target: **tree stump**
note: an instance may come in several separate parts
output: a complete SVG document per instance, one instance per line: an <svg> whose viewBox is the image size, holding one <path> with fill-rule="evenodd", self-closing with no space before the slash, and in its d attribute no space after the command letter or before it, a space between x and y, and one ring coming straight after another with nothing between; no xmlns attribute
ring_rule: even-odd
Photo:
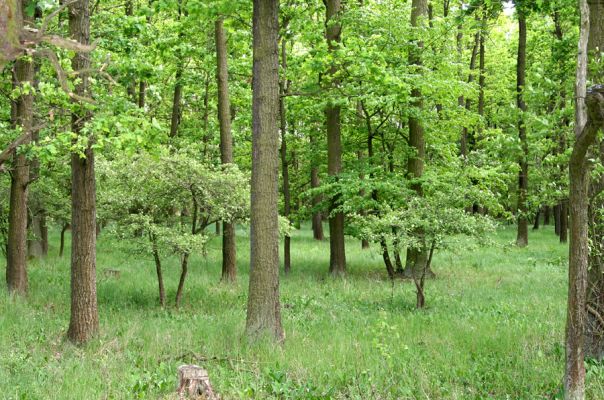
<svg viewBox="0 0 604 400"><path fill-rule="evenodd" d="M210 382L208 372L204 369L196 365L183 365L178 368L178 376L179 382L177 391L180 399L184 399L185 395L192 399L217 400L221 399L214 392Z"/></svg>

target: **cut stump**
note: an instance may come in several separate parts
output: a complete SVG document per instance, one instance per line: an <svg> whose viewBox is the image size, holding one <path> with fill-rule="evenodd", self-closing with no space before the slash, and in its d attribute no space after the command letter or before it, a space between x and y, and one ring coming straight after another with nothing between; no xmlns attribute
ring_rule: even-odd
<svg viewBox="0 0 604 400"><path fill-rule="evenodd" d="M179 382L177 392L180 399L184 399L186 395L191 399L220 400L220 397L214 393L213 389L210 382L208 372L204 369L196 365L183 365L178 368L178 376Z"/></svg>

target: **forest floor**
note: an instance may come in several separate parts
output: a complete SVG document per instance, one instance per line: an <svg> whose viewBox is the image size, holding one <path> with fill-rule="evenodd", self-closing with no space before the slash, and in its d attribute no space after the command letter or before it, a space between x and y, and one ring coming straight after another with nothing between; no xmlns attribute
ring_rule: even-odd
<svg viewBox="0 0 604 400"><path fill-rule="evenodd" d="M281 279L282 316L287 339L281 348L263 343L247 344L242 335L245 323L249 249L246 231L238 231L239 280L236 285L220 284L220 238L212 238L206 259L200 256L192 259L182 307L178 311L172 306L161 309L158 304L153 258L128 251L128 245L101 235L98 247L98 294L102 334L85 348L75 347L64 339L69 317L69 257L57 258L57 234L53 235L49 258L30 263L30 294L27 300L9 300L4 284L0 291L0 397L6 399L94 399L175 398L176 370L183 363L198 363L208 370L215 389L226 399L547 399L559 396L563 373L567 246L559 244L550 226L530 234L530 247L520 250L511 245L515 234L512 228L501 228L494 236L494 244L486 248L436 252L433 265L438 277L427 282L427 309L415 311L415 289L410 281L389 281L376 247L362 251L358 241L347 241L349 274L344 280L328 277L329 243L313 241L309 228L296 232L292 242L292 274ZM604 399L604 366L588 365L588 399ZM174 257L165 261L166 286L171 304L177 287L179 261ZM109 269L120 270L119 277L105 271Z"/></svg>

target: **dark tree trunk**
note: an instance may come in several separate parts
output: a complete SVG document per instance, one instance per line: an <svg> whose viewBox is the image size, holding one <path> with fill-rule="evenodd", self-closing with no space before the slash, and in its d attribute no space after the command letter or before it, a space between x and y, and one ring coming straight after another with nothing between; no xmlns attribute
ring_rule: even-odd
<svg viewBox="0 0 604 400"><path fill-rule="evenodd" d="M83 343L92 338L98 331L99 326L97 305L96 284L96 190L94 160L94 153L89 140L87 147L84 152L85 158L76 153L71 154L72 202L72 221L71 272L71 317L67 335L72 342ZM71 36L75 41L85 44L90 42L89 0L79 0L69 6L69 25ZM73 71L90 69L90 57L86 54L77 53L72 60ZM72 114L72 129L74 133L80 134L88 114ZM82 73L81 80L75 90L78 95L84 96L88 95L88 74Z"/></svg>
<svg viewBox="0 0 604 400"><path fill-rule="evenodd" d="M163 308L166 304L165 291L163 277L162 267L156 240L155 236L151 233L152 248L156 269L157 279L158 277L159 297L160 304Z"/></svg>
<svg viewBox="0 0 604 400"><path fill-rule="evenodd" d="M221 228L221 223L219 222L217 222L214 224L215 228L215 234L216 236L220 236L222 231Z"/></svg>
<svg viewBox="0 0 604 400"><path fill-rule="evenodd" d="M560 207L560 203L559 203L554 206L554 220L555 230L555 234L559 236L560 234Z"/></svg>
<svg viewBox="0 0 604 400"><path fill-rule="evenodd" d="M280 115L281 145L280 153L281 159L283 185L284 207L284 217L289 219L291 211L291 199L289 175L289 167L287 157L287 127L285 99L288 89L288 84L286 76L283 76L280 81L280 99L279 103ZM287 234L284 239L284 270L287 275L291 269L291 238ZM283 37L281 49L281 67L284 75L287 68L287 43Z"/></svg>
<svg viewBox="0 0 604 400"><path fill-rule="evenodd" d="M487 13L483 6L481 13L482 13L481 22L481 26L479 46L479 86L478 109L478 114L481 118L484 117L485 105L485 99L486 73L485 62L486 56L485 45L487 34ZM481 138L483 129L482 120L481 120L478 126L478 133L476 140Z"/></svg>
<svg viewBox="0 0 604 400"><path fill-rule="evenodd" d="M177 308L180 306L184 290L184 286L186 278L188 272L188 268L189 252L182 254L181 267L181 273L177 290L175 300L175 304Z"/></svg>
<svg viewBox="0 0 604 400"><path fill-rule="evenodd" d="M543 224L545 226L551 225L550 224L550 220L551 208L549 205L545 205L543 213L544 213Z"/></svg>
<svg viewBox="0 0 604 400"><path fill-rule="evenodd" d="M7 263L6 278L9 292L24 295L28 292L27 264L27 230L28 214L27 210L29 174L29 162L25 154L20 154L14 149L11 177L7 243ZM15 124L20 127L24 133L31 133L33 120L33 94L23 94L16 99L15 116ZM14 70L15 83L17 86L26 85L33 85L34 77L34 66L32 62L20 57L15 63ZM23 5L23 12L27 4L24 0ZM25 19L27 21L26 13L24 11ZM28 140L23 144L29 144Z"/></svg>
<svg viewBox="0 0 604 400"><path fill-rule="evenodd" d="M180 124L181 108L182 86L182 66L179 61L176 72L175 77L175 84L173 96L172 109L170 131L170 137L175 137L178 132L178 128Z"/></svg>
<svg viewBox="0 0 604 400"><path fill-rule="evenodd" d="M538 230L539 228L540 222L541 208L538 208L535 214L535 216L533 226L533 230Z"/></svg>
<svg viewBox="0 0 604 400"><path fill-rule="evenodd" d="M324 240L324 237L322 221L322 213L318 211L314 211L312 215L312 224L313 236L315 240ZM311 170L311 188L318 188L320 185L318 170L318 167L312 165ZM315 207L319 204L321 200L320 196L313 196L312 203L313 207Z"/></svg>
<svg viewBox="0 0 604 400"><path fill-rule="evenodd" d="M409 117L409 145L413 153L409 156L408 160L407 171L410 179L420 179L423 175L426 146L425 142L424 129L420 118L413 115ZM415 274L423 268L427 256L424 236L424 232L420 230L416 230L415 234L420 244L416 247L411 247L407 249L406 269L405 274ZM420 27L427 16L427 0L412 0L411 23L411 27ZM423 43L418 40L416 49L412 49L409 54L409 64L419 69L422 64L422 57ZM411 103L413 107L419 110L423 109L423 100L420 88L416 87L411 90ZM418 196L423 197L423 191L421 183L416 182L411 185Z"/></svg>
<svg viewBox="0 0 604 400"><path fill-rule="evenodd" d="M139 84L139 91L138 104L139 108L143 108L145 107L146 93L146 82L141 80Z"/></svg>
<svg viewBox="0 0 604 400"><path fill-rule="evenodd" d="M60 235L60 242L59 257L63 257L64 251L65 237L65 233L69 228L70 230L70 224L66 223L63 223L63 224Z"/></svg>
<svg viewBox="0 0 604 400"><path fill-rule="evenodd" d="M329 270L332 275L342 275L346 273L346 262L344 228L344 214L340 212L334 212L338 205L340 199L336 196L330 199L329 215L330 241L330 263ZM325 109L327 131L328 173L331 177L337 178L342 169L341 120L340 122L341 107L330 100ZM325 30L325 37L327 41L329 52L334 53L341 40L341 25L339 21L339 14L341 10L341 0L325 0L326 9ZM331 79L330 83L332 88L339 86L339 80L336 76L338 69L336 64L332 63L329 73Z"/></svg>
<svg viewBox="0 0 604 400"><path fill-rule="evenodd" d="M566 243L568 239L568 200L562 200L560 208L560 230L559 235L560 239L560 243Z"/></svg>
<svg viewBox="0 0 604 400"><path fill-rule="evenodd" d="M233 163L233 140L231 130L231 108L228 84L228 74L227 47L222 18L218 18L215 23L215 34L217 61L218 108L218 116L220 127L220 140L221 162L227 164ZM222 281L234 282L237 275L235 229L234 222L230 221L224 221L223 226L222 249ZM219 235L219 227L217 224L217 232Z"/></svg>
<svg viewBox="0 0 604 400"><path fill-rule="evenodd" d="M517 208L518 212L517 219L517 233L516 244L520 247L524 247L528 245L527 195L528 185L528 145L524 113L527 109L524 99L524 93L526 69L526 43L527 37L526 18L523 12L518 12L519 30L519 39L517 59L517 83L516 87L517 95L517 106L519 110L519 118L518 125L519 137L522 149L522 154L519 163L518 188L518 201Z"/></svg>
<svg viewBox="0 0 604 400"><path fill-rule="evenodd" d="M472 83L475 79L474 72L476 61L480 40L480 33L476 32L474 40L474 44L472 50L469 67L470 71L468 78L468 83ZM467 126L462 128L462 133L460 143L460 153L463 159L466 159L470 149L470 143L469 130ZM465 101L465 110L470 111L472 106L472 102L470 98L466 98ZM464 101L462 96L458 101L459 101L462 105Z"/></svg>
<svg viewBox="0 0 604 400"><path fill-rule="evenodd" d="M394 279L395 275L395 270L392 263L389 253L386 241L384 238L382 238L380 244L382 252L383 259L387 270L388 275L391 280Z"/></svg>
<svg viewBox="0 0 604 400"><path fill-rule="evenodd" d="M279 230L278 226L279 134L279 53L278 45L279 26L278 22L279 0L253 0L253 79L252 118L253 119L251 201L251 236L250 273L246 328L247 335L253 338L268 336L278 341L283 341L285 336L281 322L279 291Z"/></svg>

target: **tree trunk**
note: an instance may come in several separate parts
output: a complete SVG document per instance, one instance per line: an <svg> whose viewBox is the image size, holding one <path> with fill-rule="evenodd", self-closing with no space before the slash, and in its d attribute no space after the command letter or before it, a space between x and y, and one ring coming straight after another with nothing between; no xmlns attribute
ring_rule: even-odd
<svg viewBox="0 0 604 400"><path fill-rule="evenodd" d="M253 80L252 117L253 121L252 156L250 253L250 273L246 328L247 335L253 338L268 336L277 341L283 341L285 336L281 322L279 291L279 230L278 226L279 132L278 118L279 108L279 65L278 44L279 26L278 22L279 0L253 0Z"/></svg>
<svg viewBox="0 0 604 400"><path fill-rule="evenodd" d="M604 246L603 219L598 211L603 207L600 193L597 188L591 195L592 202L591 207L592 222L589 226L589 238L591 245L591 252L588 265L588 284L584 350L587 356L600 360L604 359ZM596 0L588 0L590 20L589 43L590 56L601 60L600 53L604 47L604 2ZM591 81L600 84L604 82L604 77L601 69L597 65L594 70L590 69L588 73ZM604 161L604 142L600 142L599 149L600 162ZM594 187L601 186L594 183Z"/></svg>
<svg viewBox="0 0 604 400"><path fill-rule="evenodd" d="M568 200L562 200L560 208L560 230L559 235L560 239L560 243L566 243L568 236Z"/></svg>
<svg viewBox="0 0 604 400"><path fill-rule="evenodd" d="M551 209L549 205L546 205L544 208L544 212L543 225L546 226L550 225L550 219Z"/></svg>
<svg viewBox="0 0 604 400"><path fill-rule="evenodd" d="M517 232L516 245L520 247L524 247L528 245L527 195L528 185L528 144L524 114L527 109L524 99L524 93L526 69L526 42L527 38L526 19L523 11L518 12L519 30L519 39L517 58L517 83L516 87L517 95L517 106L519 110L519 118L518 125L519 137L522 149L522 154L519 161L518 190L518 201L517 208L518 212L517 219Z"/></svg>
<svg viewBox="0 0 604 400"><path fill-rule="evenodd" d="M231 115L230 110L231 106L230 101L228 83L228 69L226 40L222 18L218 18L215 23L215 34L217 61L218 110L218 116L220 127L220 142L221 160L222 164L228 164L233 163L233 140L231 130ZM230 221L224 221L223 226L222 249L222 281L234 282L237 276L236 261L236 252L235 229L234 223Z"/></svg>
<svg viewBox="0 0 604 400"><path fill-rule="evenodd" d="M346 273L346 262L344 228L344 214L340 212L334 212L340 200L338 196L334 196L330 201L329 211L330 245L330 263L329 270L332 275L342 275ZM342 166L341 125L340 117L341 107L330 100L325 110L327 130L328 174L336 179L341 172ZM325 30L325 35L330 53L334 54L341 41L341 24L339 20L339 14L341 10L341 0L325 0L326 9ZM336 75L339 67L333 62L329 71L331 88L337 88L340 83Z"/></svg>
<svg viewBox="0 0 604 400"><path fill-rule="evenodd" d="M541 207L539 207L536 212L535 215L533 226L533 230L538 230L539 228L540 223Z"/></svg>
<svg viewBox="0 0 604 400"><path fill-rule="evenodd" d="M318 211L313 211L312 217L312 221L313 239L323 241L324 237L322 221L322 213ZM314 156L311 161L311 176L310 183L311 189L317 189L320 185L319 174L319 170ZM314 195L312 199L312 206L316 208L321 201L321 196ZM314 153L315 149L315 140L313 135L310 136L311 145L311 149Z"/></svg>
<svg viewBox="0 0 604 400"><path fill-rule="evenodd" d="M72 342L79 343L85 343L97 333L99 328L96 289L96 190L94 160L94 154L90 138L84 152L85 158L76 153L72 153L71 157L72 199L72 221L71 272L71 315L69 329L67 335ZM69 25L71 37L79 43L88 44L90 41L89 0L79 0L69 5ZM90 59L87 54L77 53L72 60L73 71L86 70L90 68ZM79 135L89 115L73 113L72 118L72 131ZM81 82L74 88L77 94L83 96L88 95L88 76L83 72L80 76Z"/></svg>
<svg viewBox="0 0 604 400"><path fill-rule="evenodd" d="M559 236L560 234L560 206L561 208L560 203L559 203L554 206L554 220L555 230L555 234Z"/></svg>
<svg viewBox="0 0 604 400"><path fill-rule="evenodd" d="M584 351L586 328L586 315L589 257L589 233L588 207L589 203L588 192L590 173L586 158L588 150L602 125L601 105L603 98L601 94L592 92L587 93L586 87L588 68L588 50L596 48L592 46L602 43L593 43L590 25L600 22L600 7L587 0L579 0L581 17L578 62L575 86L575 141L569 162L570 194L569 199L570 221L569 268L567 316L565 344L566 355L564 385L565 400L585 400L585 378ZM589 113L585 109L586 104Z"/></svg>
<svg viewBox="0 0 604 400"><path fill-rule="evenodd" d="M409 142L412 152L408 159L407 172L410 179L418 179L423 176L425 155L426 147L424 133L424 128L421 121L422 120L413 114L409 118ZM419 229L414 232L420 243L417 247L409 247L407 251L406 268L405 275L414 274L423 269L427 254L425 247L424 232ZM421 27L427 17L427 0L412 0L411 23L411 27ZM417 40L417 48L412 49L409 54L409 64L416 67L417 69L421 68L422 62L423 41ZM417 86L411 89L411 106L421 112L423 108L423 100L421 91ZM417 196L423 197L423 191L421 183L416 181L411 185Z"/></svg>
<svg viewBox="0 0 604 400"><path fill-rule="evenodd" d="M66 223L63 223L63 224L60 235L60 242L59 257L63 257L64 251L65 237L65 233L69 228L70 230L70 224Z"/></svg>
<svg viewBox="0 0 604 400"><path fill-rule="evenodd" d="M165 299L165 292L164 285L162 268L161 261L158 250L157 246L157 242L155 236L151 233L152 248L156 269L157 279L158 277L159 297L160 304L163 308L166 302Z"/></svg>
<svg viewBox="0 0 604 400"><path fill-rule="evenodd" d="M184 286L186 278L188 271L188 267L189 253L187 252L182 255L181 266L181 273L175 299L175 304L177 308L180 306L184 290Z"/></svg>
<svg viewBox="0 0 604 400"><path fill-rule="evenodd" d="M280 81L280 98L279 103L280 115L281 147L280 151L282 171L284 204L284 216L289 220L291 209L291 199L289 175L289 167L287 157L287 126L285 102L285 96L288 90L288 84L286 75L287 63L287 44L285 38L281 38L281 68L284 75ZM284 270L287 275L291 269L291 237L285 234L284 243Z"/></svg>
<svg viewBox="0 0 604 400"><path fill-rule="evenodd" d="M29 162L25 154L19 154L17 148L13 153L13 161L11 178L7 246L7 263L6 278L9 292L18 294L25 295L28 289L27 266L27 228L28 214L27 210L29 173ZM31 132L33 120L33 94L23 94L16 99L16 117L15 121L16 125L21 127L23 133ZM33 85L34 77L34 64L23 57L15 62L14 70L15 84L19 86ZM24 0L23 7L28 6ZM29 144L29 140L24 143Z"/></svg>

